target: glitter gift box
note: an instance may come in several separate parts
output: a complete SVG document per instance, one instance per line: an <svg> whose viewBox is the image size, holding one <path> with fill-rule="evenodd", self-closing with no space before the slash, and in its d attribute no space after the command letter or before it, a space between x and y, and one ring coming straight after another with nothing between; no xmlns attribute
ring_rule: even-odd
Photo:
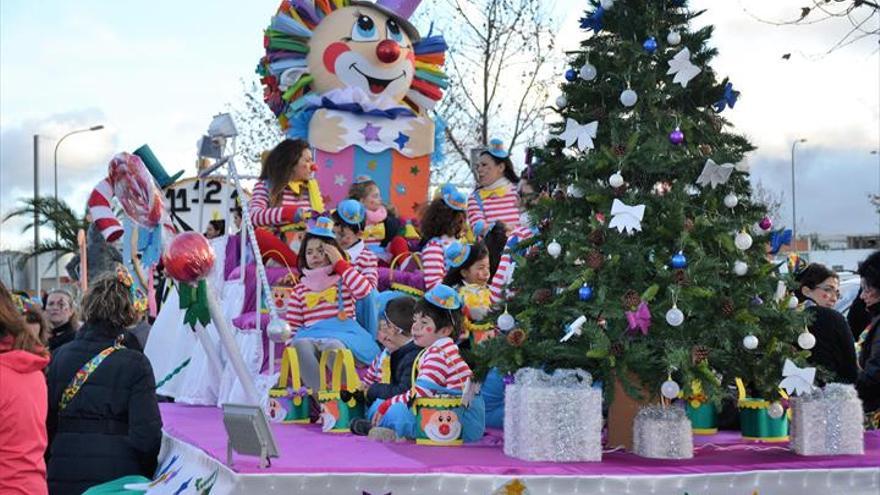
<svg viewBox="0 0 880 495"><path fill-rule="evenodd" d="M592 386L592 376L582 369L558 369L551 376L540 369L524 368L516 372L514 382L508 385L505 392L504 451L508 456L531 461L571 462L582 461L601 461L602 389Z"/></svg>
<svg viewBox="0 0 880 495"><path fill-rule="evenodd" d="M691 423L683 408L676 406L651 405L640 409L635 418L633 429L633 452L642 457L662 459L689 459L693 457L693 437Z"/></svg>
<svg viewBox="0 0 880 495"><path fill-rule="evenodd" d="M860 455L864 453L864 433L862 404L854 387L846 384L830 383L823 388L814 390L808 394L793 398L791 402L792 415L790 445L793 451L800 455L841 455L856 454Z"/></svg>

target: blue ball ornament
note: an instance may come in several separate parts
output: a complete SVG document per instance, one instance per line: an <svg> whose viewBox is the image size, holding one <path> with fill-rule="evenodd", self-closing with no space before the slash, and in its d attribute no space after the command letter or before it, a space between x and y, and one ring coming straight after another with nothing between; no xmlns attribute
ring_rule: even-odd
<svg viewBox="0 0 880 495"><path fill-rule="evenodd" d="M593 296L593 288L588 285L584 285L579 289L578 294L580 301L589 301Z"/></svg>
<svg viewBox="0 0 880 495"><path fill-rule="evenodd" d="M683 252L679 251L678 253L672 256L670 264L673 269L683 269L687 267L687 259Z"/></svg>
<svg viewBox="0 0 880 495"><path fill-rule="evenodd" d="M643 44L644 50L650 54L653 54L656 50L658 46L655 37L651 36L646 39Z"/></svg>
<svg viewBox="0 0 880 495"><path fill-rule="evenodd" d="M578 76L577 71L575 71L572 67L565 72L565 79L569 82L574 82L577 78Z"/></svg>

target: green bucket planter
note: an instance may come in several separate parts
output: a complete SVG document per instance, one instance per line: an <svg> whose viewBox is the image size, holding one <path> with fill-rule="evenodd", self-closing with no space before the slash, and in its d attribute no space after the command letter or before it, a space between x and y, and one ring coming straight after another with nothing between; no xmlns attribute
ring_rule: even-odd
<svg viewBox="0 0 880 495"><path fill-rule="evenodd" d="M762 399L745 398L739 400L738 404L740 411L741 434L744 440L767 442L789 442L789 419L787 413L778 418L771 418L767 412L770 402Z"/></svg>
<svg viewBox="0 0 880 495"><path fill-rule="evenodd" d="M695 401L688 401L686 408L686 413L691 422L693 434L698 435L711 435L716 434L718 430L717 423L717 410L714 404ZM695 402L698 407L693 407Z"/></svg>

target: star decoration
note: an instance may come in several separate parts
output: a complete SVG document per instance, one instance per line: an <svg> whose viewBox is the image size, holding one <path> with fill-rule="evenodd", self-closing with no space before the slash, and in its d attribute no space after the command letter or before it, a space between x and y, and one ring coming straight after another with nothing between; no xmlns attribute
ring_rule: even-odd
<svg viewBox="0 0 880 495"><path fill-rule="evenodd" d="M518 479L514 479L500 487L494 494L503 495L525 495L528 493L528 489L522 481Z"/></svg>
<svg viewBox="0 0 880 495"><path fill-rule="evenodd" d="M334 164L334 163L333 159L327 159L325 162L325 167L328 168L332 168Z"/></svg>
<svg viewBox="0 0 880 495"><path fill-rule="evenodd" d="M672 83L679 83L682 87L686 87L689 81L698 75L702 70L690 61L690 53L688 48L683 48L668 63L670 67L666 74L676 74Z"/></svg>
<svg viewBox="0 0 880 495"><path fill-rule="evenodd" d="M346 179L344 175L340 174L336 174L334 177L334 184L337 186L342 186L346 183Z"/></svg>
<svg viewBox="0 0 880 495"><path fill-rule="evenodd" d="M406 135L401 132L399 132L398 137L393 141L398 145L399 149L403 149L406 144L410 139L409 136Z"/></svg>
<svg viewBox="0 0 880 495"><path fill-rule="evenodd" d="M396 186L396 190L398 194L402 195L406 194L406 187L404 184L400 183L399 182Z"/></svg>
<svg viewBox="0 0 880 495"><path fill-rule="evenodd" d="M369 121L364 128L358 131L364 136L366 144L372 141L380 141L379 134L381 127L379 126L375 126Z"/></svg>
<svg viewBox="0 0 880 495"><path fill-rule="evenodd" d="M418 176L420 172L420 168L417 166L412 166L410 169L410 173L414 176Z"/></svg>
<svg viewBox="0 0 880 495"><path fill-rule="evenodd" d="M590 123L582 125L572 118L567 118L564 132L558 137L564 140L567 146L571 146L576 142L578 147L581 151L594 148L592 139L596 137L598 122L594 121Z"/></svg>
<svg viewBox="0 0 880 495"><path fill-rule="evenodd" d="M369 160L367 164L367 168L372 171L374 171L376 170L378 165L376 160Z"/></svg>
<svg viewBox="0 0 880 495"><path fill-rule="evenodd" d="M328 204L329 204L332 202L332 198L327 194L322 194L322 199L323 203Z"/></svg>

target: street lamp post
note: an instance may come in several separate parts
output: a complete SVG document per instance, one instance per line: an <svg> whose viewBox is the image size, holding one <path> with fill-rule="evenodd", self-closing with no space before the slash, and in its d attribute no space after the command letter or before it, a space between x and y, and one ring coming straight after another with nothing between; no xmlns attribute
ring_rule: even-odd
<svg viewBox="0 0 880 495"><path fill-rule="evenodd" d="M792 143L791 154L791 178L792 200L792 213L793 217L792 228L793 250L797 252L797 237L796 224L797 220L796 213L795 172L795 148L798 143L804 143L808 140L804 138L799 138Z"/></svg>
<svg viewBox="0 0 880 495"><path fill-rule="evenodd" d="M58 204L58 151L61 144L66 138L75 134L100 130L105 127L102 125L96 125L88 128L75 130L68 133L61 137L57 142L54 149L54 197L56 205ZM56 258L55 269L55 284L56 288L60 287L60 267L57 259ZM55 229L55 243L57 247L59 240L59 235L57 229Z"/></svg>

